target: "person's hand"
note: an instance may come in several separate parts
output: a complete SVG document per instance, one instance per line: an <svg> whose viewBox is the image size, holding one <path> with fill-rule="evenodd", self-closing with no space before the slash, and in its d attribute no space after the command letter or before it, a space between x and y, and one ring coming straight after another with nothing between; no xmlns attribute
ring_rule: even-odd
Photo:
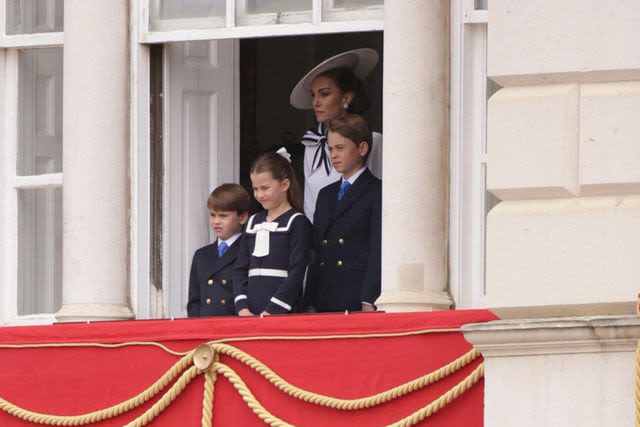
<svg viewBox="0 0 640 427"><path fill-rule="evenodd" d="M362 312L375 312L376 310L375 306L374 305L366 304L362 304Z"/></svg>
<svg viewBox="0 0 640 427"><path fill-rule="evenodd" d="M269 316L272 314L266 311L263 311L261 314L261 316Z"/></svg>
<svg viewBox="0 0 640 427"><path fill-rule="evenodd" d="M306 309L306 313L313 314L317 313L316 309L314 308L316 307L307 307Z"/></svg>
<svg viewBox="0 0 640 427"><path fill-rule="evenodd" d="M246 317L253 316L253 314L249 309L245 308L246 309L242 309L238 312L238 316L241 317Z"/></svg>

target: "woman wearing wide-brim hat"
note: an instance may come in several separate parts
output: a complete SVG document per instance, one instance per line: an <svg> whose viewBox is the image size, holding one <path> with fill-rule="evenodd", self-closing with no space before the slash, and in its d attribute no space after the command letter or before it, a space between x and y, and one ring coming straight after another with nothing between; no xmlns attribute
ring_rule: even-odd
<svg viewBox="0 0 640 427"><path fill-rule="evenodd" d="M362 48L341 53L322 62L312 69L300 80L291 93L290 100L291 105L299 109L313 109L318 122L317 126L307 131L301 142L305 145L304 164L305 187L304 192L304 212L312 221L318 193L322 188L340 179L340 175L332 168L326 142L326 132L330 122L344 113L363 114L369 109L369 102L362 81L373 70L380 57L374 49ZM382 178L382 134L373 132L373 142L367 164L372 173L378 178Z"/></svg>

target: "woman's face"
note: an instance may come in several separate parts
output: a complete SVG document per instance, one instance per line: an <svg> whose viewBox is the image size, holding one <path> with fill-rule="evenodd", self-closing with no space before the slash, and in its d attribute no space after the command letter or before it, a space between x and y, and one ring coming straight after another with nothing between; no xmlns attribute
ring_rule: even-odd
<svg viewBox="0 0 640 427"><path fill-rule="evenodd" d="M343 93L331 78L322 75L317 77L312 81L311 88L311 93L313 100L312 106L318 122L327 124L341 115L344 111L343 103L350 104L352 97L351 92Z"/></svg>

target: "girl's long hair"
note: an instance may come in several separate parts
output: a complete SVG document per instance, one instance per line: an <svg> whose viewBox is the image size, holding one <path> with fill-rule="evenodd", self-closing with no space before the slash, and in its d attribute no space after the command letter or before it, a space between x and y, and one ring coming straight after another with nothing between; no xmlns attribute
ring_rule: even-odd
<svg viewBox="0 0 640 427"><path fill-rule="evenodd" d="M250 170L250 174L269 172L277 180L281 182L286 178L291 182L287 193L287 198L290 205L298 211L302 211L303 207L302 196L300 188L291 165L287 159L275 152L268 152L258 157L252 164Z"/></svg>

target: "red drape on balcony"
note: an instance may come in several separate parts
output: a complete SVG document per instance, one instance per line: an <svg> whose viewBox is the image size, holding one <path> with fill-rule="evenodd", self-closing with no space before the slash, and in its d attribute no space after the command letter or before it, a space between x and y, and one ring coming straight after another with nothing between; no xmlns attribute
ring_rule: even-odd
<svg viewBox="0 0 640 427"><path fill-rule="evenodd" d="M73 343L124 343L147 342L160 343L175 351L188 351L205 342L218 339L264 337L317 337L321 339L285 340L253 339L229 342L260 360L289 382L304 389L336 397L351 398L367 396L407 382L442 366L467 352L471 347L459 332L420 333L416 335L357 338L353 335L396 334L426 330L459 328L462 324L484 322L497 318L487 310L460 310L432 313L298 315L257 318L217 318L62 324L46 326L0 328L0 397L31 411L63 415L86 413L119 403L143 391L181 359L155 346L133 345L119 348L81 347L9 348L5 345ZM297 426L324 426L385 425L399 420L431 402L463 379L481 362L481 358L441 381L381 406L351 412L321 407L300 401L281 392L256 372L236 360L223 355L220 361L229 365L240 375L263 406L279 418ZM213 426L265 425L247 406L230 383L220 375L214 387ZM423 423L433 426L481 426L483 417L483 380ZM201 426L204 379L201 374L189 384L186 389L151 425L165 426ZM148 409L161 394L133 411L100 423L100 426L125 424ZM32 425L0 411L0 426ZM329 336L345 335L338 339L321 338Z"/></svg>

